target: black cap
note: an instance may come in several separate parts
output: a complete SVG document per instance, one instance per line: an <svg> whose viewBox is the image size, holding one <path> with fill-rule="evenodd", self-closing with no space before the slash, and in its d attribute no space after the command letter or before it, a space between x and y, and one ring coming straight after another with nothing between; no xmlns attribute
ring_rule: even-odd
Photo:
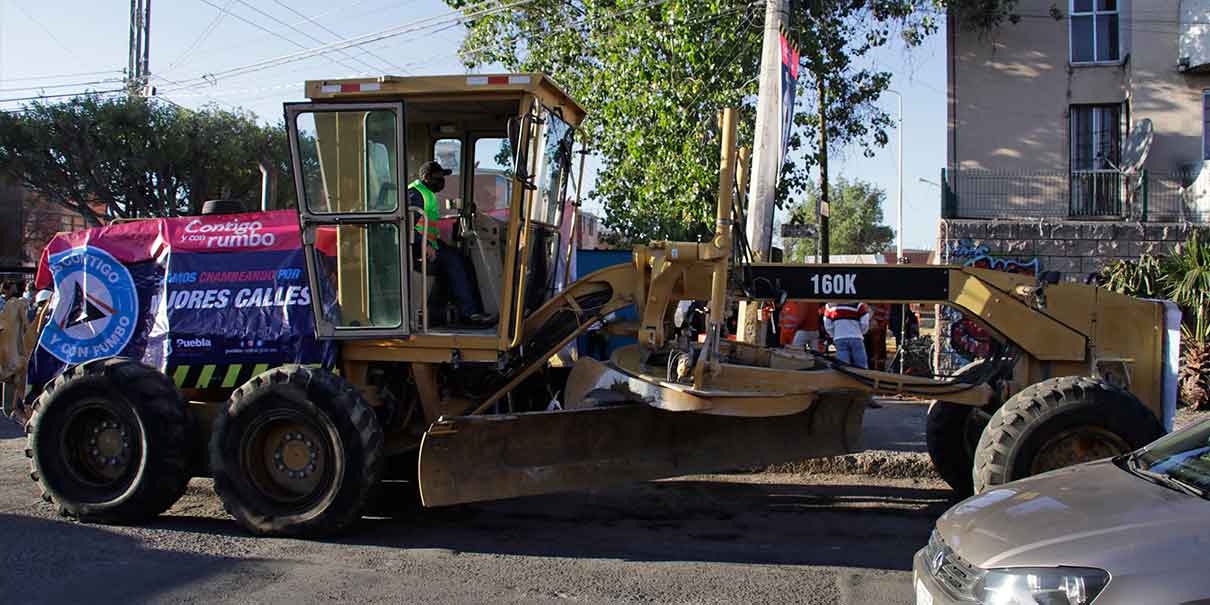
<svg viewBox="0 0 1210 605"><path fill-rule="evenodd" d="M428 161L421 165L419 172L419 177L423 179L431 177L440 176L444 177L452 174L452 170L443 168L437 161Z"/></svg>

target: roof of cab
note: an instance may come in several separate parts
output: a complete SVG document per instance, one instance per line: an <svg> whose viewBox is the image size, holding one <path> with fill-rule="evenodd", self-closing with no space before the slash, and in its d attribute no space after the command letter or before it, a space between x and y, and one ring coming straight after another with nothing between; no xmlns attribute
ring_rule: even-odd
<svg viewBox="0 0 1210 605"><path fill-rule="evenodd" d="M576 113L577 122L582 121L586 112L574 99L547 75L540 73L516 73L512 74L478 74L423 76L387 76L325 80L308 80L305 84L306 97L314 101L333 99L346 99L371 100L384 97L397 97L418 99L476 93L527 92L534 94L548 103L552 102Z"/></svg>

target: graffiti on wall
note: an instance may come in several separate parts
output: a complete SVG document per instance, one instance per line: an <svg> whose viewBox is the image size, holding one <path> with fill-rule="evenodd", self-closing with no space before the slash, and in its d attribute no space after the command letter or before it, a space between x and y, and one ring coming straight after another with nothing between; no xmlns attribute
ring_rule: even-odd
<svg viewBox="0 0 1210 605"><path fill-rule="evenodd" d="M941 312L938 330L939 364L945 371L952 371L976 359L990 354L992 338L980 325L966 318L954 307L944 306ZM1040 274L1040 264L1037 258L1027 261L1008 257L992 256L988 247L968 239L963 239L954 242L943 251L945 261L950 264L1002 271L1010 273L1034 276Z"/></svg>

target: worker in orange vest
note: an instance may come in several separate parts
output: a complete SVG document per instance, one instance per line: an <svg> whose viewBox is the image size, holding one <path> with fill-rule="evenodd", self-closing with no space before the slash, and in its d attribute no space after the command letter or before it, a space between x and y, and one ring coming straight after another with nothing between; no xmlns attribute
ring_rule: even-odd
<svg viewBox="0 0 1210 605"><path fill-rule="evenodd" d="M781 346L786 347L806 348L813 351L819 351L819 327L820 321L819 304L811 302L787 301L782 307L780 316L779 337Z"/></svg>

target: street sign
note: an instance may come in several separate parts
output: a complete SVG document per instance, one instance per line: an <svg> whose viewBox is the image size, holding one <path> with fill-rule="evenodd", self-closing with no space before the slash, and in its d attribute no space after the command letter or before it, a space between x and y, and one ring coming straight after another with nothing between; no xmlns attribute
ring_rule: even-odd
<svg viewBox="0 0 1210 605"><path fill-rule="evenodd" d="M814 238L818 237L818 224L783 224L781 227L781 236L784 238Z"/></svg>

